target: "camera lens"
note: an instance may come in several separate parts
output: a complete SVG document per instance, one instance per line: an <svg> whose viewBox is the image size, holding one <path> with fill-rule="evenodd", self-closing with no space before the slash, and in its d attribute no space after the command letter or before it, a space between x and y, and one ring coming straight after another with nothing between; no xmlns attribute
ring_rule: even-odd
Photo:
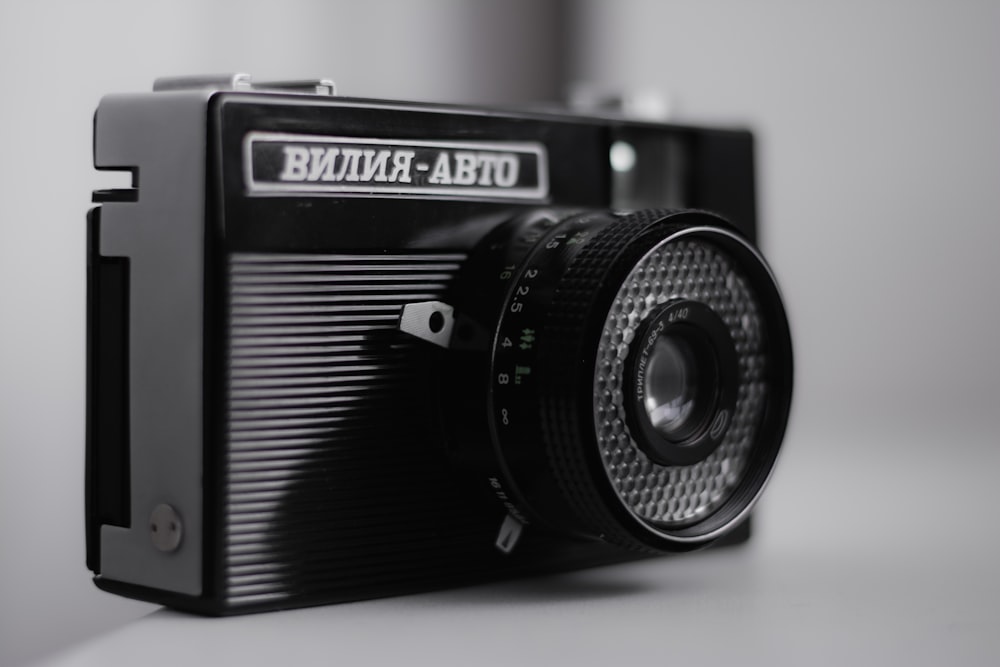
<svg viewBox="0 0 1000 667"><path fill-rule="evenodd" d="M691 345L681 337L660 335L656 339L646 367L643 385L645 396L643 406L653 427L667 438L676 439L690 428L691 417L695 410L696 403L702 406L706 397L698 397L699 387L704 395L706 379L711 387L714 383L713 379L703 377L715 369L705 367L704 363L699 364ZM699 375L703 376L699 384Z"/></svg>
<svg viewBox="0 0 1000 667"><path fill-rule="evenodd" d="M792 347L780 295L767 265L753 246L722 219L702 211L647 211L629 212L538 213L520 219L485 242L479 284L493 284L482 304L484 326L493 331L487 396L490 446L498 473L489 477L519 514L553 530L601 539L640 550L675 551L697 548L727 532L748 514L774 466L790 408Z"/></svg>
<svg viewBox="0 0 1000 667"><path fill-rule="evenodd" d="M696 432L714 405L715 391L719 381L715 356L707 340L696 330L687 331L659 332L652 335L650 349L645 351L645 358L637 381L643 384L638 388L642 407L651 426L664 438L673 442L683 442Z"/></svg>
<svg viewBox="0 0 1000 667"><path fill-rule="evenodd" d="M656 308L641 321L625 365L626 420L637 444L650 459L662 465L690 465L706 459L721 444L725 423L735 407L733 387L739 387L738 357L730 330L712 308L701 302L689 299L674 299Z"/></svg>

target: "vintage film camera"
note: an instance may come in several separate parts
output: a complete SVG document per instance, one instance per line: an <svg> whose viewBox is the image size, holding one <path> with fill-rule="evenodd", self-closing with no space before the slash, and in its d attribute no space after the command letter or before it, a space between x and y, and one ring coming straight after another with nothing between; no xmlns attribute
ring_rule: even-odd
<svg viewBox="0 0 1000 667"><path fill-rule="evenodd" d="M699 548L720 539L746 539L746 519L772 470L788 418L792 379L791 337L775 280L753 244L756 229L752 138L750 133L541 112L516 112L336 97L326 81L255 85L245 76L159 80L151 93L107 96L95 112L95 167L132 172L132 187L97 191L89 218L88 295L87 561L99 588L206 614L228 614L344 601Z"/></svg>

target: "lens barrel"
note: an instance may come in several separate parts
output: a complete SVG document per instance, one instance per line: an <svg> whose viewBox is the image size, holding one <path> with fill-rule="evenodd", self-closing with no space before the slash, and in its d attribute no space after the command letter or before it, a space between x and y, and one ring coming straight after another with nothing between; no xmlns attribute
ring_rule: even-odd
<svg viewBox="0 0 1000 667"><path fill-rule="evenodd" d="M465 308L491 336L487 351L473 367L487 369L489 381L482 398L489 428L487 449L499 472L490 481L525 519L567 534L597 538L642 551L683 551L703 546L739 523L748 513L773 469L789 413L792 381L791 342L785 313L774 278L760 254L723 219L706 212L649 210L625 213L538 211L520 217L486 238L463 279ZM469 280L480 286L470 293Z"/></svg>

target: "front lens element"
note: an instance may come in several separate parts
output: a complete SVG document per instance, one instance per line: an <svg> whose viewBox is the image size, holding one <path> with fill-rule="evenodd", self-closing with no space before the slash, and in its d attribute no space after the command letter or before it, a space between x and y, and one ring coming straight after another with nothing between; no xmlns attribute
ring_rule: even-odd
<svg viewBox="0 0 1000 667"><path fill-rule="evenodd" d="M653 351L650 355L644 381L645 396L644 405L648 417L654 428L668 438L675 439L688 425L694 412L699 388L699 370L692 347L681 337L660 335L656 340Z"/></svg>
<svg viewBox="0 0 1000 667"><path fill-rule="evenodd" d="M709 304L689 299L673 299L651 310L640 319L625 362L621 366L624 391L624 409L632 440L653 462L663 465L690 465L708 458L723 441L723 434L735 410L737 389L741 384L738 369L739 360L733 340L741 331L732 329Z"/></svg>

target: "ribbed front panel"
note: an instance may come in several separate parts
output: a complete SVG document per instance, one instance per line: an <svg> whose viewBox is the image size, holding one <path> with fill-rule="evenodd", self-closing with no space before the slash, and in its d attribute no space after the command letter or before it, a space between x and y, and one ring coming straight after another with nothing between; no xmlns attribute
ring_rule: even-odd
<svg viewBox="0 0 1000 667"><path fill-rule="evenodd" d="M231 607L296 605L367 596L378 588L453 568L471 543L490 545L490 529L462 493L445 456L434 399L436 378L434 349L397 331L400 310L405 303L441 299L464 257L459 255L236 255L230 260L230 344L228 352L228 432L223 464L223 526L224 596Z"/></svg>

